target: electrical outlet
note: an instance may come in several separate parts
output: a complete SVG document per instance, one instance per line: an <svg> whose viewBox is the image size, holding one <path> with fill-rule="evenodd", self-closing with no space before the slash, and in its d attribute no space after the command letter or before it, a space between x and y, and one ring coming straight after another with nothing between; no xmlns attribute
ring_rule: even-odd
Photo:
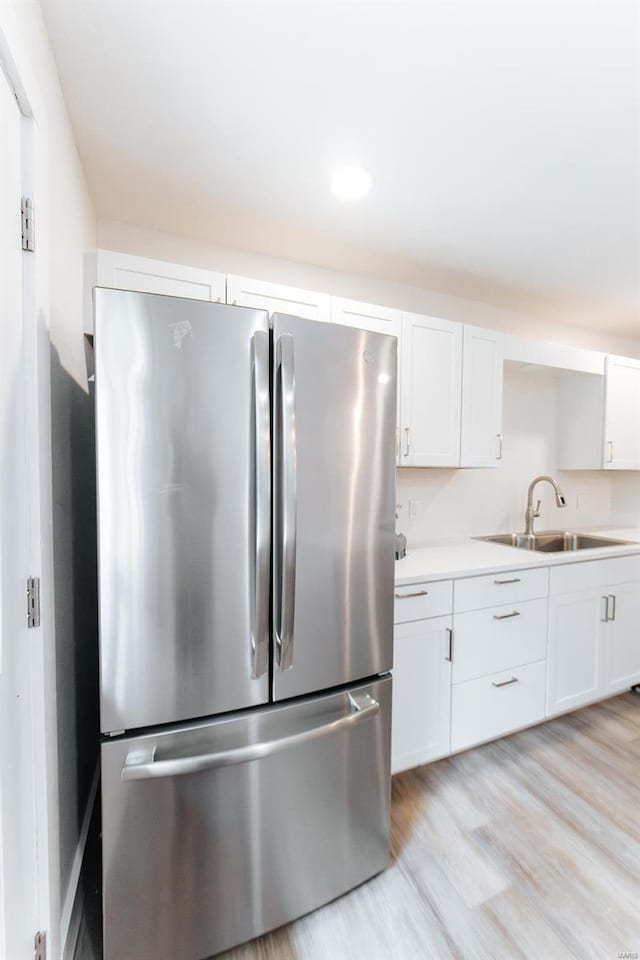
<svg viewBox="0 0 640 960"><path fill-rule="evenodd" d="M419 509L419 505L420 501L413 499L409 499L409 515L410 519L415 519L418 515Z"/></svg>

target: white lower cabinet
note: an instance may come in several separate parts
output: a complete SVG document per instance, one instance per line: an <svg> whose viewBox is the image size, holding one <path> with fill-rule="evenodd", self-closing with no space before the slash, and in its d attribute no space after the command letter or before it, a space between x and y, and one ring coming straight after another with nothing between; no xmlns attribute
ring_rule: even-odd
<svg viewBox="0 0 640 960"><path fill-rule="evenodd" d="M625 690L640 681L640 579L617 584L606 583L607 561L602 561L602 585L592 585L580 591L551 596L549 604L549 630L547 716L568 711ZM591 582L599 571L591 562L584 566L584 574ZM576 568L572 585L576 586L575 578L583 572Z"/></svg>
<svg viewBox="0 0 640 960"><path fill-rule="evenodd" d="M542 660L502 672L483 677L453 686L451 708L451 751L455 752L485 741L493 739L538 722L545 717L546 660Z"/></svg>
<svg viewBox="0 0 640 960"><path fill-rule="evenodd" d="M603 626L602 663L603 695L608 695L623 691L640 682L640 583L633 582L608 587L608 621Z"/></svg>
<svg viewBox="0 0 640 960"><path fill-rule="evenodd" d="M446 756L624 691L640 682L640 554L623 557L568 563L555 566L433 582L416 582L396 587L392 759L394 773Z"/></svg>
<svg viewBox="0 0 640 960"><path fill-rule="evenodd" d="M450 637L451 617L446 616L396 624L394 638L394 678L392 724L392 772L395 773L444 756L450 752L450 706L451 688Z"/></svg>
<svg viewBox="0 0 640 960"><path fill-rule="evenodd" d="M582 592L550 597L549 606L548 685L547 700L547 716L577 708L598 698L600 687L600 655L605 605L602 588L591 588Z"/></svg>

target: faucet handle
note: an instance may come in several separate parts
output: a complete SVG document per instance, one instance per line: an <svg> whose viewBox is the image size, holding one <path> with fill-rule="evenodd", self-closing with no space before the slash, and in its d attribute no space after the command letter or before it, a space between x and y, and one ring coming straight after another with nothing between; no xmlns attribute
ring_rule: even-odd
<svg viewBox="0 0 640 960"><path fill-rule="evenodd" d="M541 500L538 500L535 509L534 513L534 517L537 518L540 516Z"/></svg>

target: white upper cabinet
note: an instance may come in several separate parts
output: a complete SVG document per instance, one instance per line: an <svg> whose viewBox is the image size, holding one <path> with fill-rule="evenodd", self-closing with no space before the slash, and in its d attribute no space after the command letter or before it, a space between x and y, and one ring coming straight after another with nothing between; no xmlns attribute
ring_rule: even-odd
<svg viewBox="0 0 640 960"><path fill-rule="evenodd" d="M411 313L403 313L401 345L400 466L426 466L457 467L460 463L463 328L461 324Z"/></svg>
<svg viewBox="0 0 640 960"><path fill-rule="evenodd" d="M607 356L605 367L604 456L604 466L608 469L640 469L640 360L611 356Z"/></svg>
<svg viewBox="0 0 640 960"><path fill-rule="evenodd" d="M503 448L502 422L503 374L503 338L500 333L465 324L463 339L461 450L460 466L465 467L495 467L502 458Z"/></svg>
<svg viewBox="0 0 640 960"><path fill-rule="evenodd" d="M331 322L363 329L379 333L400 336L402 315L400 310L332 296L331 301Z"/></svg>
<svg viewBox="0 0 640 960"><path fill-rule="evenodd" d="M107 250L99 249L93 253L85 255L85 333L93 334L93 305L91 292L94 285L103 287L158 294L224 303L226 295L226 278L225 274L199 268Z"/></svg>
<svg viewBox="0 0 640 960"><path fill-rule="evenodd" d="M97 285L107 287L225 303L226 278L224 274L197 268L105 250L97 250Z"/></svg>
<svg viewBox="0 0 640 960"><path fill-rule="evenodd" d="M559 380L559 403L562 414L559 423L560 442L559 455L559 467L566 470L581 469L640 470L640 360L613 356L606 356L604 376L576 373L564 373Z"/></svg>
<svg viewBox="0 0 640 960"><path fill-rule="evenodd" d="M227 275L227 304L267 310L270 314L275 313L289 314L308 319L328 322L330 318L330 295L281 284L232 275Z"/></svg>

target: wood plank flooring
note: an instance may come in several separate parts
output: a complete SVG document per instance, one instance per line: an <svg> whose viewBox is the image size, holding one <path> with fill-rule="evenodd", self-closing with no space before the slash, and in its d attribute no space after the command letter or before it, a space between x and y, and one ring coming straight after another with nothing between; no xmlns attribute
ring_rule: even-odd
<svg viewBox="0 0 640 960"><path fill-rule="evenodd" d="M614 960L619 953L640 953L640 695L629 693L473 750L393 778L392 859L388 870L352 893L278 931L222 955L221 960L522 960ZM93 960L99 953L76 954L76 960Z"/></svg>

